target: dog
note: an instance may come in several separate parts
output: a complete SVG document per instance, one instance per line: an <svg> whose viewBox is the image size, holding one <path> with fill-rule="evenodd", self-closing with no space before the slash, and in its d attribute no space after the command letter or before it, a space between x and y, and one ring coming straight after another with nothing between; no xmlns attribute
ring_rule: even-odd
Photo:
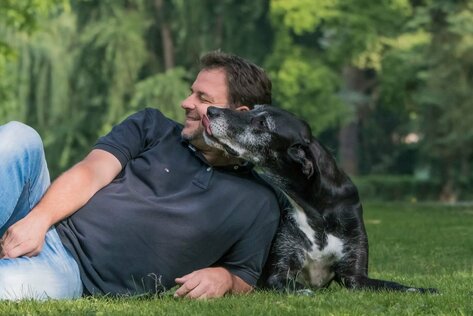
<svg viewBox="0 0 473 316"><path fill-rule="evenodd" d="M284 292L307 294L313 294L312 290L327 287L333 280L349 289L360 289L432 293L436 293L437 289L412 287L389 281L368 278L368 241L362 215L362 206L356 187L349 178L337 165L332 155L312 134L308 124L287 111L268 105L257 105L252 111L235 111L225 108L209 107L202 121L204 128L204 138L207 144L250 162L261 169L266 179L272 186L280 189L287 202L282 211L280 225L273 241L269 256L260 281L264 287Z"/></svg>

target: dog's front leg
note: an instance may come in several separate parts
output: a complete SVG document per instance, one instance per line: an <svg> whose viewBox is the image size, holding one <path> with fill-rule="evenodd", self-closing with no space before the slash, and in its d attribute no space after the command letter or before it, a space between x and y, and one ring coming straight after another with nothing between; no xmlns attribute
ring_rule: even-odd
<svg viewBox="0 0 473 316"><path fill-rule="evenodd" d="M312 295L315 293L298 280L305 280L303 270L306 255L304 250L296 247L285 245L285 247L278 248L280 250L285 249L285 251L276 252L272 254L272 261L269 266L268 278L266 280L266 287L282 293L286 293L304 295ZM289 252L288 249L292 249Z"/></svg>
<svg viewBox="0 0 473 316"><path fill-rule="evenodd" d="M287 277L287 273L281 272L277 272L279 273L274 274L269 277L267 281L267 285L270 289L275 290L281 293L285 293L301 295L305 295L309 296L314 295L313 291L306 287L301 283L297 281L297 277L295 276Z"/></svg>

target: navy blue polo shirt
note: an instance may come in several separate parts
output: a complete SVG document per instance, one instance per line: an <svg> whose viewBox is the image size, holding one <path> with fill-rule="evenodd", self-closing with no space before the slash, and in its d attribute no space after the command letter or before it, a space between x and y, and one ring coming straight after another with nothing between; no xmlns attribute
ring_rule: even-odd
<svg viewBox="0 0 473 316"><path fill-rule="evenodd" d="M224 168L211 167L200 154L181 138L182 126L164 116L156 109L146 109L131 116L113 128L109 134L99 139L94 148L110 152L119 160L123 168L120 174L109 184L95 194L84 206L71 216L58 224L57 229L63 243L79 264L81 276L86 294L130 294L153 293L168 289L175 285L174 279L196 270L212 266L222 266L251 285L255 285L267 256L279 219L279 209L276 197L270 188L261 183L249 167L228 166Z"/></svg>

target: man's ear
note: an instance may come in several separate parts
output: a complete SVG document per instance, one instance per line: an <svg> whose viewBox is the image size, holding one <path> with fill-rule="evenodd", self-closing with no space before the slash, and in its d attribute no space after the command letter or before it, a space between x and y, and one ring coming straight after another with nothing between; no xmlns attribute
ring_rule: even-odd
<svg viewBox="0 0 473 316"><path fill-rule="evenodd" d="M290 147L287 152L288 152L289 157L294 161L298 162L302 167L302 172L306 175L308 179L313 175L314 171L314 166L313 162L309 159L308 158L305 150L304 149L303 145L298 144Z"/></svg>
<svg viewBox="0 0 473 316"><path fill-rule="evenodd" d="M238 107L234 110L239 111L248 111L250 110L248 106L244 105Z"/></svg>

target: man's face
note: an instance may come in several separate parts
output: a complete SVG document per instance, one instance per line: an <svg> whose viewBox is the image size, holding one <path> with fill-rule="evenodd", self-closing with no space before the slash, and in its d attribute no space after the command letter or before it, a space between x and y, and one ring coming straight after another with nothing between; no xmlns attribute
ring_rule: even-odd
<svg viewBox="0 0 473 316"><path fill-rule="evenodd" d="M228 89L226 81L226 75L223 69L217 68L218 69L204 70L200 71L196 79L192 85L190 95L182 102L181 106L186 112L186 117L183 130L181 134L185 139L189 140L192 144L198 148L204 146L202 118L206 113L209 106L224 107L228 107Z"/></svg>

